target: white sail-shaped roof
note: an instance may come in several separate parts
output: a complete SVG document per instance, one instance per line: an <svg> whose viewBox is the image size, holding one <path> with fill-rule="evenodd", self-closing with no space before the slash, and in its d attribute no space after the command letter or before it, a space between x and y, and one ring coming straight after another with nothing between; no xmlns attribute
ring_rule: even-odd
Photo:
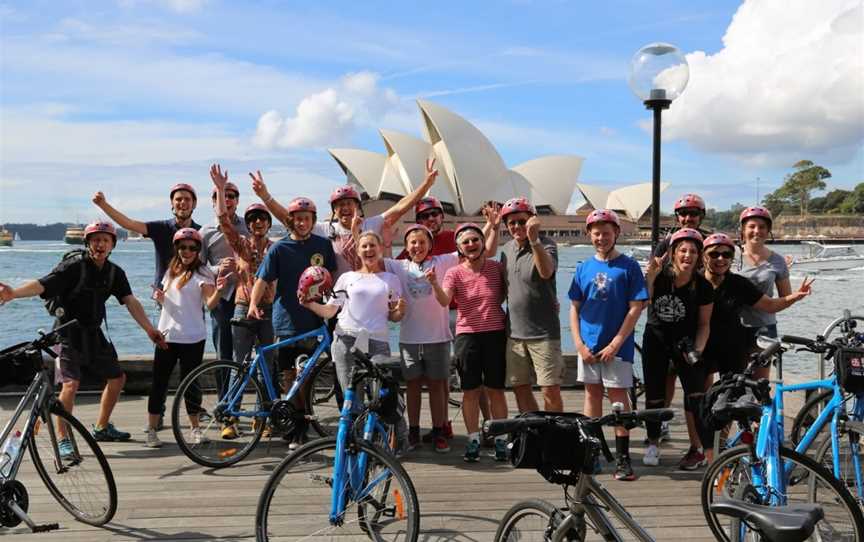
<svg viewBox="0 0 864 542"><path fill-rule="evenodd" d="M347 176L348 182L359 186L372 197L377 197L387 156L382 154L358 149L327 149L331 156L335 159Z"/></svg>
<svg viewBox="0 0 864 542"><path fill-rule="evenodd" d="M557 155L538 158L524 162L512 168L516 172L522 175L534 189L536 196L532 197L532 201L537 205L549 205L556 214L565 214L580 174L584 158L576 156Z"/></svg>
<svg viewBox="0 0 864 542"><path fill-rule="evenodd" d="M382 129L380 132L388 154L387 160L389 169L399 175L406 188L409 192L421 185L425 178L425 164L427 159L435 155L432 145L428 142L400 132ZM431 195L436 197L443 202L456 205L457 200L455 188L444 167L436 163L439 174L430 191Z"/></svg>
<svg viewBox="0 0 864 542"><path fill-rule="evenodd" d="M652 183L648 182L623 187L610 191L597 186L580 183L576 185L588 203L595 208L606 208L624 212L627 217L634 221L638 220L652 204ZM660 187L661 193L671 185L667 182L661 182Z"/></svg>

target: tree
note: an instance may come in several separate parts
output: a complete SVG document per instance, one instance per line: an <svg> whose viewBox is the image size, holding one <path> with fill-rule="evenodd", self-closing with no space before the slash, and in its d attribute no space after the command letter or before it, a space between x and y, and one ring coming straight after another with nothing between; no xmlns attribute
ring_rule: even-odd
<svg viewBox="0 0 864 542"><path fill-rule="evenodd" d="M810 193L815 190L823 190L827 187L824 179L832 177L830 171L820 166L816 165L811 160L801 160L793 165L797 171L786 176L783 185L773 193L790 205L799 208L801 215L807 214L810 197Z"/></svg>
<svg viewBox="0 0 864 542"><path fill-rule="evenodd" d="M863 182L856 185L852 192L848 193L845 199L840 203L839 208L840 212L846 214L864 214L864 182Z"/></svg>

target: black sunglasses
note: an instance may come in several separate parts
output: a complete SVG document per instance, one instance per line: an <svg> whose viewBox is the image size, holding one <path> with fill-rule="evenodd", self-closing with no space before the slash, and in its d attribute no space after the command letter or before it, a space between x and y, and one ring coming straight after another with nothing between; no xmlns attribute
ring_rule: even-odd
<svg viewBox="0 0 864 542"><path fill-rule="evenodd" d="M710 259L714 259L723 258L727 260L730 260L734 258L734 252L722 251L714 251L706 253Z"/></svg>
<svg viewBox="0 0 864 542"><path fill-rule="evenodd" d="M196 244L179 244L177 247L178 252L181 251L189 251L198 252L200 251L200 247Z"/></svg>
<svg viewBox="0 0 864 542"><path fill-rule="evenodd" d="M521 226L525 226L527 224L527 220L525 219L515 219L517 220L513 220L507 221L507 225L511 227Z"/></svg>
<svg viewBox="0 0 864 542"><path fill-rule="evenodd" d="M424 212L417 215L416 218L419 220L425 220L443 215L442 211L435 210L431 210L433 211Z"/></svg>
<svg viewBox="0 0 864 542"><path fill-rule="evenodd" d="M701 216L702 212L696 209L681 209L675 213L680 216L696 217Z"/></svg>

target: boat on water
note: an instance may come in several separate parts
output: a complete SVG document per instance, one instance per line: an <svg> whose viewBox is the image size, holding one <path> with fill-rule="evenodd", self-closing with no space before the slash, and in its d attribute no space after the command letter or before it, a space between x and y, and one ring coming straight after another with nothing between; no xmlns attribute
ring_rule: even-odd
<svg viewBox="0 0 864 542"><path fill-rule="evenodd" d="M826 245L813 241L802 241L803 244L808 246L809 251L806 256L793 258L790 268L795 271L817 272L826 271L841 271L864 266L864 254L858 252L854 245Z"/></svg>
<svg viewBox="0 0 864 542"><path fill-rule="evenodd" d="M3 228L0 228L0 246L5 246L9 247L13 246L14 237L13 237L12 233L7 230Z"/></svg>
<svg viewBox="0 0 864 542"><path fill-rule="evenodd" d="M69 226L66 231L64 236L64 240L66 244L80 245L84 245L84 228L81 226Z"/></svg>

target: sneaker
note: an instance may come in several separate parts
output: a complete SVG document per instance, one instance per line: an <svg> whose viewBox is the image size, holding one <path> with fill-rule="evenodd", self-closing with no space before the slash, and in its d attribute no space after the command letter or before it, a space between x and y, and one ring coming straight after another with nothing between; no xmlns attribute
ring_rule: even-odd
<svg viewBox="0 0 864 542"><path fill-rule="evenodd" d="M669 440L670 436L670 427L668 421L662 421L661 424L660 441Z"/></svg>
<svg viewBox="0 0 864 542"><path fill-rule="evenodd" d="M126 432L118 431L110 422L103 428L99 428L93 425L93 436L96 441L103 442L126 441L130 440L131 434Z"/></svg>
<svg viewBox="0 0 864 542"><path fill-rule="evenodd" d="M625 455L620 455L617 460L614 475L614 479L621 481L632 481L636 479L636 476L632 468L630 457Z"/></svg>
<svg viewBox="0 0 864 542"><path fill-rule="evenodd" d="M145 446L151 448L159 448L163 445L162 441L158 438L156 429L152 428L148 429L146 437Z"/></svg>
<svg viewBox="0 0 864 542"><path fill-rule="evenodd" d="M200 427L192 428L190 435L190 439L192 444L204 444L209 442L209 438L203 433Z"/></svg>
<svg viewBox="0 0 864 542"><path fill-rule="evenodd" d="M224 425L221 433L221 438L225 440L231 440L235 439L239 437L239 433L236 426L236 422Z"/></svg>
<svg viewBox="0 0 864 542"><path fill-rule="evenodd" d="M288 447L292 452L307 442L308 440L305 432L298 432L293 435Z"/></svg>
<svg viewBox="0 0 864 542"><path fill-rule="evenodd" d="M443 430L445 438L449 439L453 439L454 436L452 424L452 420L448 420L444 425Z"/></svg>
<svg viewBox="0 0 864 542"><path fill-rule="evenodd" d="M644 456L643 457L643 464L649 466L658 466L660 462L660 452L658 447L653 444L649 444Z"/></svg>
<svg viewBox="0 0 864 542"><path fill-rule="evenodd" d="M58 449L60 456L61 460L68 460L74 458L75 452L71 439L65 438L58 442Z"/></svg>
<svg viewBox="0 0 864 542"><path fill-rule="evenodd" d="M480 449L480 445L479 441L471 440L466 446L465 452L463 458L465 462L478 462L480 455L479 453Z"/></svg>
<svg viewBox="0 0 864 542"><path fill-rule="evenodd" d="M421 445L420 427L410 427L408 434L408 441L407 448L409 451L414 450Z"/></svg>
<svg viewBox="0 0 864 542"><path fill-rule="evenodd" d="M434 448L435 452L442 453L448 453L451 449L447 439L443 435L439 435L434 438Z"/></svg>
<svg viewBox="0 0 864 542"><path fill-rule="evenodd" d="M494 439L494 457L495 461L502 462L507 461L509 457L506 440L501 439Z"/></svg>
<svg viewBox="0 0 864 542"><path fill-rule="evenodd" d="M157 423L156 430L157 432L160 431L164 430L164 415L160 415L159 419ZM142 428L142 432L146 435L146 434L150 429L149 423Z"/></svg>
<svg viewBox="0 0 864 542"><path fill-rule="evenodd" d="M692 446L679 462L678 467L679 469L689 471L698 469L706 464L704 454Z"/></svg>
<svg viewBox="0 0 864 542"><path fill-rule="evenodd" d="M440 428L434 428L434 426L432 430L422 435L421 442L425 444L434 444L439 433L444 436L443 430ZM410 433L409 436L410 439Z"/></svg>

